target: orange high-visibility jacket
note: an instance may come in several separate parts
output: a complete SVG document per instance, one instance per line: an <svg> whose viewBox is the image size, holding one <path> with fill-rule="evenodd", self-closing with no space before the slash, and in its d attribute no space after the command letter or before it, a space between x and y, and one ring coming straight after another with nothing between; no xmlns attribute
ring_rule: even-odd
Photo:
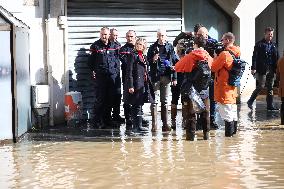
<svg viewBox="0 0 284 189"><path fill-rule="evenodd" d="M237 91L237 87L232 86L228 84L229 72L230 69L231 71L233 60L232 55L227 51L225 50L229 50L232 51L235 56L238 57L240 56L240 51L239 47L235 46L232 46L228 47L216 57L213 61L211 69L215 73L214 86L214 100L222 104L234 104L236 103Z"/></svg>
<svg viewBox="0 0 284 189"><path fill-rule="evenodd" d="M175 65L175 71L178 72L192 72L192 71L195 67L197 61L200 60L207 60L209 66L211 69L211 65L213 60L212 58L206 50L202 49L196 49L186 55L178 61Z"/></svg>

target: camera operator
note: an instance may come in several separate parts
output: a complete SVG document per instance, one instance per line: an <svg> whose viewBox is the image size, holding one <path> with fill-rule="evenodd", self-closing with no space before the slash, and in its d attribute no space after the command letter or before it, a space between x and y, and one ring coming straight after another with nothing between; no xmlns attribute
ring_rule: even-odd
<svg viewBox="0 0 284 189"><path fill-rule="evenodd" d="M198 36L203 36L207 41L205 48L205 49L209 54L212 57L214 57L214 53L218 54L223 51L224 48L221 42L219 44L217 40L212 38L208 35L208 30L204 27L202 27L198 30L197 35ZM210 83L209 90L210 108L210 125L211 129L218 129L218 126L215 121L216 102L214 100L214 73L211 73L212 77L212 79Z"/></svg>
<svg viewBox="0 0 284 189"><path fill-rule="evenodd" d="M173 42L173 44L176 48L177 55L181 58L192 51L194 48L193 49L194 44L194 40L195 36L199 29L199 28L203 27L203 25L198 23L194 27L194 32L182 32L177 36ZM171 86L172 99L171 102L171 121L172 129L176 130L176 125L177 107L180 96L180 91L183 80L183 73L179 72L178 74L177 72L177 84ZM184 128L186 124L185 122L186 120L185 118L187 113L185 108L183 104L182 107L182 117L183 119L182 124Z"/></svg>
<svg viewBox="0 0 284 189"><path fill-rule="evenodd" d="M182 57L186 54L187 54L193 50L194 40L195 37L198 31L203 25L199 23L194 26L194 31L192 32L182 32L177 36L173 42L173 46L176 47L177 47L177 54L180 56L178 57Z"/></svg>

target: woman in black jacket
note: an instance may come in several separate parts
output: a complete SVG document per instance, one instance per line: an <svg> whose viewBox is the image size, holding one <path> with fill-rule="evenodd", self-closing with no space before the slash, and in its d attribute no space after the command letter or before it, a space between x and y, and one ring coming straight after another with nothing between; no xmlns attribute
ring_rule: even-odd
<svg viewBox="0 0 284 189"><path fill-rule="evenodd" d="M144 55L147 45L146 40L142 38L138 38L135 44L135 48L134 52L129 55L128 58L126 73L126 87L124 95L125 102L132 105L131 108L131 115L133 123L133 132L138 133L142 131L148 131L148 128L142 126L142 107L145 102L153 102L153 94L150 81L148 73L148 64L146 56Z"/></svg>

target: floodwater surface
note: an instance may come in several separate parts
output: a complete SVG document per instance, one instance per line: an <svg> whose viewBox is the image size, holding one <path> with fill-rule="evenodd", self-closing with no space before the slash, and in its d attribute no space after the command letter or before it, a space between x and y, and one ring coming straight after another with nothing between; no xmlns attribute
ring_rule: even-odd
<svg viewBox="0 0 284 189"><path fill-rule="evenodd" d="M269 116L259 122L256 113L246 113L240 116L240 129L234 137L225 139L223 128L211 132L211 138L207 141L202 140L202 132L197 132L197 141L189 142L184 139L184 131L180 128L170 133L158 133L154 135L150 133L143 136L136 136L132 137L124 134L122 126L119 132L119 137L114 140L110 137L104 141L77 141L73 140L67 141L38 141L32 140L27 137L17 144L0 145L0 188L72 188L148 188L191 188L218 189L223 188L236 189L249 188L253 189L258 188L284 188L284 129L261 129L257 126L261 123L267 124L279 119Z"/></svg>

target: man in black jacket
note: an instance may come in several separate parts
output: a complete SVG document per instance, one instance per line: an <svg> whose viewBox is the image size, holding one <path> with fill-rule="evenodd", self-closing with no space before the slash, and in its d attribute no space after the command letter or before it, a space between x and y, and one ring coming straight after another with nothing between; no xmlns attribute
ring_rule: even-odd
<svg viewBox="0 0 284 189"><path fill-rule="evenodd" d="M253 54L252 59L251 74L256 76L257 81L257 85L250 98L247 103L249 108L252 109L252 107L253 103L260 91L264 88L266 83L267 91L267 95L266 99L267 103L267 110L273 111L274 110L278 110L273 104L273 88L276 70L278 57L278 53L276 45L272 40L273 36L274 29L270 27L266 27L265 32L264 39L256 43Z"/></svg>
<svg viewBox="0 0 284 189"><path fill-rule="evenodd" d="M95 80L96 85L95 92L95 102L94 107L95 121L96 127L103 128L112 124L111 119L111 110L113 106L113 94L115 94L116 86L120 84L120 81L117 80L117 77L120 72L120 66L118 50L119 52L119 46L109 40L110 32L109 28L103 27L100 31L100 39L93 43L90 48L91 54L89 57L88 62L89 67L93 73L93 76Z"/></svg>
<svg viewBox="0 0 284 189"><path fill-rule="evenodd" d="M121 124L125 122L124 117L123 119L120 115L120 110L121 96L122 98L121 91L121 83L120 72L117 76L116 80L117 82L115 87L116 87L114 96L113 97L114 101L113 99L112 116L112 121L116 122L117 123ZM118 41L118 33L117 29L113 28L111 29L110 30L110 35L109 40L114 43L119 47L121 47L121 45Z"/></svg>
<svg viewBox="0 0 284 189"><path fill-rule="evenodd" d="M134 30L129 30L126 34L126 39L127 41L125 45L120 48L120 50L119 54L121 63L122 77L122 82L125 87L126 84L125 79L127 65L127 61L128 55L132 53L134 51L134 47L136 40L136 34ZM127 103L124 102L123 106L124 110L125 120L126 118L126 125L128 131L132 125L131 116L131 105Z"/></svg>

